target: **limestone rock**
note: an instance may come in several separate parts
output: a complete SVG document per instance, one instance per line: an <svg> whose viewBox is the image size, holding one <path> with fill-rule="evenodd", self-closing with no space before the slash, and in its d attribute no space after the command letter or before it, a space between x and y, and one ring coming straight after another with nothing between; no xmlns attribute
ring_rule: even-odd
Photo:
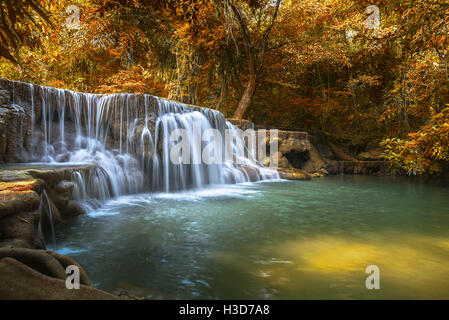
<svg viewBox="0 0 449 320"><path fill-rule="evenodd" d="M22 248L32 249L32 246L31 246L25 241L21 239L13 239L15 240L1 242L0 245L0 250L1 248L5 249Z"/></svg>
<svg viewBox="0 0 449 320"><path fill-rule="evenodd" d="M292 171L279 171L279 174L282 179L293 180L310 180L311 178L311 176L305 172L290 170Z"/></svg>
<svg viewBox="0 0 449 320"><path fill-rule="evenodd" d="M248 129L254 129L254 125L251 121L242 119L234 119L230 118L232 119L227 119L230 123L244 131Z"/></svg>
<svg viewBox="0 0 449 320"><path fill-rule="evenodd" d="M329 161L328 168L329 174L358 174L381 175L386 175L390 174L389 163L385 161Z"/></svg>
<svg viewBox="0 0 449 320"><path fill-rule="evenodd" d="M372 150L368 151L360 153L357 157L359 160L366 161L381 161L383 160L382 151L380 150Z"/></svg>
<svg viewBox="0 0 449 320"><path fill-rule="evenodd" d="M327 164L325 160L323 159L321 155L317 149L313 144L310 149L310 158L304 165L302 169L307 172L311 173L319 171L320 169L327 168Z"/></svg>
<svg viewBox="0 0 449 320"><path fill-rule="evenodd" d="M19 299L23 300L27 299L42 300L117 300L121 298L99 290L81 283L79 290L70 290L66 288L65 279L55 278L44 274L28 266L22 262L12 257L6 257L0 260L0 299ZM60 271L66 270L60 264ZM55 259L54 265L61 262ZM51 258L51 254L46 256ZM64 277L67 276L64 272Z"/></svg>
<svg viewBox="0 0 449 320"><path fill-rule="evenodd" d="M16 247L37 248L35 247L43 248L44 244L42 240L39 236L38 228L39 224L39 212L37 211L25 212L19 212L0 219L0 241L4 241L5 245L9 242L11 247Z"/></svg>
<svg viewBox="0 0 449 320"><path fill-rule="evenodd" d="M349 155L344 152L343 150L332 143L329 143L329 146L333 153L335 160L350 161L355 161L356 159Z"/></svg>
<svg viewBox="0 0 449 320"><path fill-rule="evenodd" d="M74 217L82 214L86 212L79 202L72 200L70 200L67 205L67 206L61 209L61 214L63 218L64 219Z"/></svg>
<svg viewBox="0 0 449 320"><path fill-rule="evenodd" d="M10 215L18 212L25 211L30 211L38 208L40 200L39 196L36 192L32 190L18 191L2 190L0 193L0 218L4 216Z"/></svg>
<svg viewBox="0 0 449 320"><path fill-rule="evenodd" d="M247 166L242 166L242 171L248 175L249 181L258 181L259 179L259 175L257 169L253 167Z"/></svg>

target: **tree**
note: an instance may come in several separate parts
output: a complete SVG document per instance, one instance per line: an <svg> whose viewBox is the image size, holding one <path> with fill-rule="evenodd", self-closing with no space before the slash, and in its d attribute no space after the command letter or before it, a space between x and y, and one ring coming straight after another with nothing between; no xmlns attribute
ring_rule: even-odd
<svg viewBox="0 0 449 320"><path fill-rule="evenodd" d="M232 10L238 22L243 39L244 46L249 75L248 76L248 82L241 98L238 106L234 114L234 118L238 119L242 119L251 102L256 89L257 81L263 68L268 38L276 18L280 6L281 0L277 0L274 9L271 20L265 30L263 34L262 44L260 50L259 55L256 54L256 49L253 45L247 23L240 7L230 0L228 0L228 4ZM271 1L266 7L271 8Z"/></svg>
<svg viewBox="0 0 449 320"><path fill-rule="evenodd" d="M18 49L21 44L29 45L37 45L39 41L29 36L29 32L34 28L42 29L42 20L51 26L51 23L48 15L45 11L44 7L48 5L47 1L21 0L3 0L0 4L0 21L1 25L0 32L0 57L3 57L17 64L17 60L14 57Z"/></svg>

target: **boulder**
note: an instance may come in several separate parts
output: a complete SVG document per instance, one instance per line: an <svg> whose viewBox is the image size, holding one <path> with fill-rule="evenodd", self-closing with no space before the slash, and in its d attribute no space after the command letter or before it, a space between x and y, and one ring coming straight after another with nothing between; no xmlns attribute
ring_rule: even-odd
<svg viewBox="0 0 449 320"><path fill-rule="evenodd" d="M279 171L279 175L282 179L293 180L310 180L311 178L311 176L305 172L299 171L290 170L288 171Z"/></svg>
<svg viewBox="0 0 449 320"><path fill-rule="evenodd" d="M264 143L268 146L272 143L277 143L278 147L277 152L272 156L277 158L279 170L284 171L297 169L301 170L310 159L310 153L312 146L308 140L308 136L307 132L278 130L277 138L275 137L270 137L270 131L266 131L266 139ZM270 164L270 160L268 156L262 161L266 166Z"/></svg>
<svg viewBox="0 0 449 320"><path fill-rule="evenodd" d="M39 207L39 196L36 191L32 190L36 187L37 182L33 179L29 180L20 181L4 182L0 182L0 218L8 215L13 214L24 211L31 211Z"/></svg>
<svg viewBox="0 0 449 320"><path fill-rule="evenodd" d="M380 175L386 175L390 174L390 167L388 162L384 161L329 161L328 168L329 174L357 174Z"/></svg>
<svg viewBox="0 0 449 320"><path fill-rule="evenodd" d="M356 159L349 155L344 152L343 150L332 143L329 143L329 146L334 156L333 158L336 160L347 161L355 161Z"/></svg>
<svg viewBox="0 0 449 320"><path fill-rule="evenodd" d="M366 161L380 161L384 160L383 156L382 155L382 151L380 150L372 150L364 152L363 152L358 155L357 157L359 160Z"/></svg>
<svg viewBox="0 0 449 320"><path fill-rule="evenodd" d="M250 182L251 181L258 181L260 177L259 176L258 170L256 168L249 166L242 165L241 168L246 174L248 177Z"/></svg>
<svg viewBox="0 0 449 320"><path fill-rule="evenodd" d="M64 220L65 219L75 217L84 213L85 213L85 209L83 207L79 202L74 200L70 200L67 205L66 207L61 210L61 214Z"/></svg>
<svg viewBox="0 0 449 320"><path fill-rule="evenodd" d="M1 218L0 221L0 241L3 241L6 246L13 247L38 248L44 248L44 242L38 230L39 224L39 212L36 210L29 212L30 211L21 212Z"/></svg>
<svg viewBox="0 0 449 320"><path fill-rule="evenodd" d="M302 169L307 172L310 173L314 173L322 169L326 169L327 168L327 164L325 160L323 159L321 155L317 149L314 145L311 145L310 152L310 156L309 160L305 163Z"/></svg>
<svg viewBox="0 0 449 320"><path fill-rule="evenodd" d="M227 119L230 123L244 131L248 129L254 129L254 125L251 121L242 119L234 119L230 118L232 119Z"/></svg>
<svg viewBox="0 0 449 320"><path fill-rule="evenodd" d="M23 248L32 249L32 246L28 245L30 244L25 241L20 239L13 239L15 240L1 242L0 245L0 249L4 249Z"/></svg>
<svg viewBox="0 0 449 320"><path fill-rule="evenodd" d="M49 276L38 271L30 267L18 259L11 257L7 257L0 259L0 299L39 300L117 300L121 298L94 288L81 282L80 289L76 289L70 290L66 288L65 279L65 270L59 260L53 258L48 254L45 259L47 263L58 269L58 277ZM59 263L59 267L55 266Z"/></svg>

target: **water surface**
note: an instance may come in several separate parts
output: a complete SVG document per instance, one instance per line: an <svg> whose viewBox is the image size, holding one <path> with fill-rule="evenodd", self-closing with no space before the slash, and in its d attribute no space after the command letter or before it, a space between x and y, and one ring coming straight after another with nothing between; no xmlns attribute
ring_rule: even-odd
<svg viewBox="0 0 449 320"><path fill-rule="evenodd" d="M58 252L71 256L85 268L91 279L98 288L113 292L124 290L130 293L154 299L372 299L449 298L449 187L443 183L406 178L339 176L311 181L283 181L213 187L203 190L178 193L145 194L126 196L111 200L98 210L71 221L57 228ZM367 290L365 286L365 270L368 265L377 265L380 270L380 290Z"/></svg>

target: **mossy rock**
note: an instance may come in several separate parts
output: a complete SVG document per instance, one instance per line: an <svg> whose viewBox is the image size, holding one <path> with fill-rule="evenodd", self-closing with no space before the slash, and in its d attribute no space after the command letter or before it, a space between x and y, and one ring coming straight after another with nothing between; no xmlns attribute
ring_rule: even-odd
<svg viewBox="0 0 449 320"><path fill-rule="evenodd" d="M279 171L279 174L282 179L293 180L309 180L311 179L310 175L306 173L301 171L286 170L284 171Z"/></svg>

